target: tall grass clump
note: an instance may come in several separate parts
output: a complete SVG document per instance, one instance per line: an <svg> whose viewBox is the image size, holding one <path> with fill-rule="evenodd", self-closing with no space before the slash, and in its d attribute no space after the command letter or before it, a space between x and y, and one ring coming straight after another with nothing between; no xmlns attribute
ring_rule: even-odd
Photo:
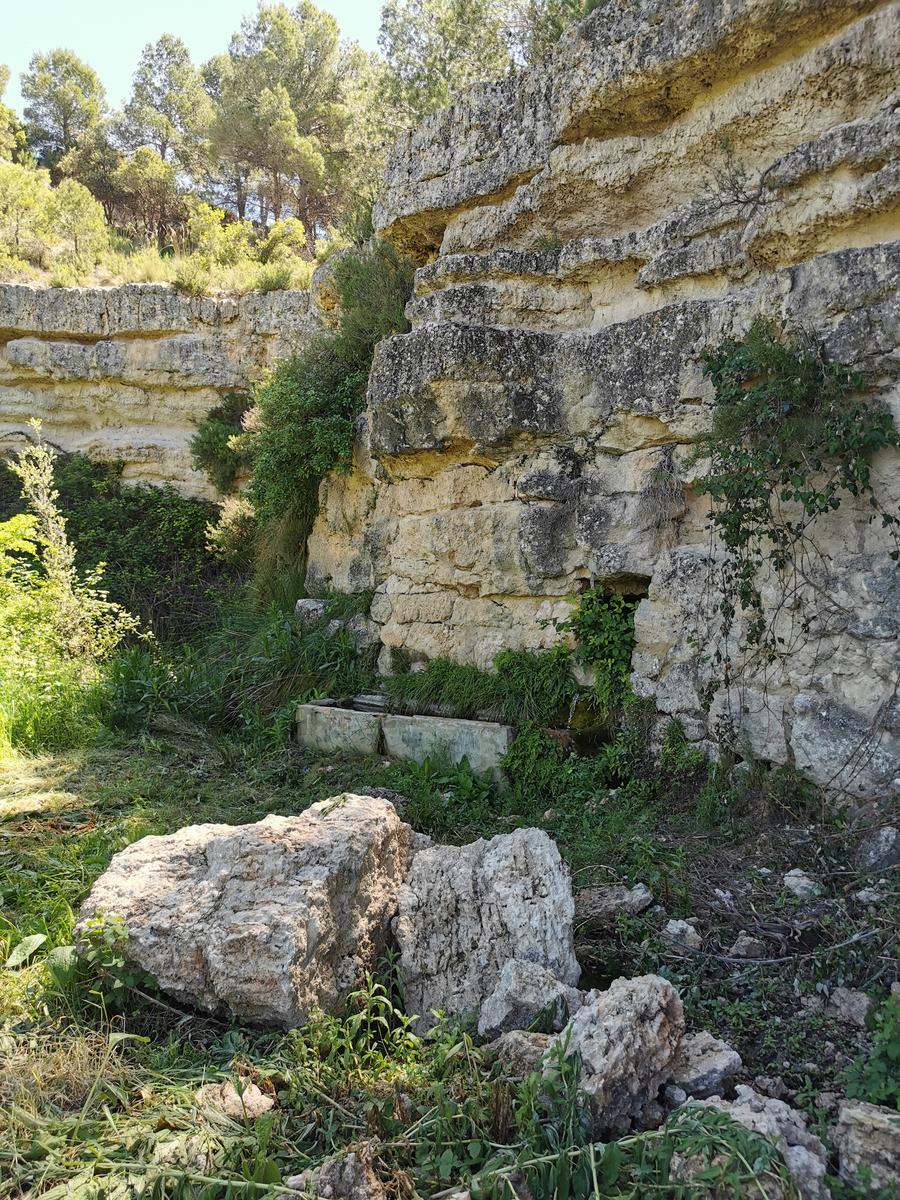
<svg viewBox="0 0 900 1200"><path fill-rule="evenodd" d="M156 644L134 645L114 657L106 670L103 700L103 718L115 728L136 729L155 713L167 712L202 721L221 734L239 734L264 745L283 743L294 718L297 704L330 696L348 697L373 687L373 651L360 648L351 629L334 627L334 619L348 615L341 607L346 598L334 598L320 621L302 622L293 611L294 593L287 586L278 600L258 601L246 590L221 607L216 628L202 640L163 652Z"/></svg>
<svg viewBox="0 0 900 1200"><path fill-rule="evenodd" d="M124 639L137 631L138 621L102 591L102 565L80 574L59 508L53 473L55 453L38 439L20 451L11 468L20 480L27 510L0 524L0 749L42 750L76 745L92 734L98 723L98 684L101 665Z"/></svg>

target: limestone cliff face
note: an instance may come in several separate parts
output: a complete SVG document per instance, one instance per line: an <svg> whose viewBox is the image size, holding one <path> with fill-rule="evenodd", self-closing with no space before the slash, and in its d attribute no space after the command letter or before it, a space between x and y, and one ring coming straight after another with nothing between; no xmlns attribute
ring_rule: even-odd
<svg viewBox="0 0 900 1200"><path fill-rule="evenodd" d="M386 648L488 665L503 646L546 646L557 636L547 620L569 611L567 598L594 581L640 596L633 663L635 688L682 721L690 738L710 746L727 718L756 753L871 797L900 787L900 709L897 692L900 580L884 534L849 500L816 532L823 558L810 568L824 601L809 636L764 679L747 678L738 696L717 691L710 709L703 699L715 672L705 659L717 636L716 601L708 596L709 542L704 504L692 488L691 443L709 426L711 389L699 365L703 351L745 331L757 314L816 334L829 355L869 371L900 420L900 4L874 0L611 0L565 36L545 62L509 81L476 89L405 137L392 153L377 221L383 233L420 262L410 309L413 331L383 343L377 352L353 473L323 486L323 510L310 543L313 582L376 592L372 610ZM900 503L897 455L885 453L874 467L875 486L885 507ZM647 476L662 464L679 481L678 496L660 510Z"/></svg>
<svg viewBox="0 0 900 1200"><path fill-rule="evenodd" d="M40 418L46 439L64 451L81 451L96 460L123 460L125 479L153 483L170 483L187 495L213 495L206 477L194 469L189 448L197 423L230 391L246 390L268 366L304 346L318 325L307 292L276 292L225 299L185 297L166 285L132 285L110 289L46 289L0 284L0 453L19 445L28 420Z"/></svg>

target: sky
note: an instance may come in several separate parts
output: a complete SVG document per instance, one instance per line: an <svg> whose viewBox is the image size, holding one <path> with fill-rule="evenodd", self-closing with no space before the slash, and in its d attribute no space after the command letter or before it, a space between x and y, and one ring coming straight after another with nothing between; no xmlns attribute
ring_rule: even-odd
<svg viewBox="0 0 900 1200"><path fill-rule="evenodd" d="M227 49L228 41L243 16L256 10L255 0L29 0L27 0L0 0L3 34L0 44L0 61L11 69L11 79L4 100L21 112L19 77L34 52L62 47L71 49L98 72L112 107L120 107L130 92L131 78L144 45L167 31L183 39L197 65ZM335 15L345 38L357 40L365 49L376 50L381 0L316 0L319 7Z"/></svg>

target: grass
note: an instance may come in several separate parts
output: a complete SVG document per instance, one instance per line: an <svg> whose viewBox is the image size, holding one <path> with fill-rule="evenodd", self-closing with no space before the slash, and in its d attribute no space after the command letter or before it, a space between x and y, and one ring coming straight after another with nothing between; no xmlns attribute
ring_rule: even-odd
<svg viewBox="0 0 900 1200"><path fill-rule="evenodd" d="M106 735L89 747L52 755L8 757L0 769L0 960L27 937L45 937L25 964L0 975L0 1196L98 1194L118 1195L128 1177L144 1181L159 1198L274 1196L280 1180L346 1146L370 1146L376 1171L395 1194L428 1196L489 1167L484 1195L499 1194L508 1175L522 1170L544 1196L562 1161L576 1182L600 1169L607 1151L590 1148L564 1115L573 1098L564 1076L555 1099L501 1076L462 1030L443 1027L426 1043L415 1038L394 1006L390 966L358 996L346 1018L320 1017L299 1032L271 1034L209 1020L130 993L124 1006L107 1003L110 977L90 978L77 998L56 987L46 960L53 947L68 944L77 907L114 852L138 837L204 821L248 822L271 812L289 814L343 790L382 788L414 826L443 840L466 841L534 822L552 832L575 871L576 887L643 878L670 915L698 915L706 939L703 955L679 955L658 936L663 916L650 912L602 933L580 929L578 950L588 985L604 986L614 975L658 970L679 984L692 1023L732 1040L746 1059L748 1074L777 1071L814 1111L819 1089L832 1086L843 1064L821 1048L829 1040L847 1055L864 1049L864 1033L853 1042L823 1011L809 1012L797 1003L796 986L812 998L825 980L878 989L890 978L891 906L879 913L877 938L833 948L873 922L840 899L859 882L836 874L825 899L844 915L813 953L765 970L719 961L738 927L794 921L798 904L781 890L774 826L738 842L738 827L703 833L688 813L666 813L643 787L598 785L592 801L577 791L539 813L515 787L502 794L463 767L317 757L289 744L262 752L244 737L218 737L181 716L162 715L137 735ZM686 1110L675 1129L623 1139L603 1165L610 1198L635 1195L634 1186L664 1188L672 1154L715 1157L726 1184L761 1156L775 1176L780 1165L767 1144L747 1146L731 1126ZM277 1102L270 1118L236 1122L198 1104L195 1091L205 1082L254 1083ZM826 879L829 863L839 861L840 829L830 827L801 854L789 845L789 865L805 865ZM731 913L714 892L725 881L740 899ZM755 873L760 862L774 863L772 877ZM809 1060L819 1073L807 1081Z"/></svg>
<svg viewBox="0 0 900 1200"><path fill-rule="evenodd" d="M131 250L111 249L103 252L98 263L89 271L78 276L57 270L46 270L13 260L0 260L0 279L7 282L22 282L53 287L107 287L135 283L154 283L175 285L183 279L183 289L189 294L244 294L250 292L308 288L316 263L298 259L293 261L264 264L248 259L237 264L225 266L216 264L200 269L189 255L161 255L155 246L140 246Z"/></svg>

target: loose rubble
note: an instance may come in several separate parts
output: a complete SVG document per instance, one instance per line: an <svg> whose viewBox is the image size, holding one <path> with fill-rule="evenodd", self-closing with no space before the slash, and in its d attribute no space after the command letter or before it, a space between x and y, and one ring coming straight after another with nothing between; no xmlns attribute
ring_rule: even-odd
<svg viewBox="0 0 900 1200"><path fill-rule="evenodd" d="M742 929L737 938L728 951L729 956L739 958L752 959L764 957L766 953L766 945L759 939L749 935Z"/></svg>
<svg viewBox="0 0 900 1200"><path fill-rule="evenodd" d="M874 1196L880 1189L900 1188L900 1112L861 1101L849 1101L841 1105L837 1123L832 1135L832 1142L838 1153L840 1178L846 1182L861 1186L865 1185Z"/></svg>
<svg viewBox="0 0 900 1200"><path fill-rule="evenodd" d="M273 1098L264 1094L255 1083L244 1083L239 1090L231 1081L220 1084L210 1084L202 1086L196 1093L197 1104L218 1109L231 1118L238 1121L253 1120L269 1112L274 1106L275 1102Z"/></svg>
<svg viewBox="0 0 900 1200"><path fill-rule="evenodd" d="M801 1114L781 1101L762 1096L748 1086L738 1085L735 1099L730 1101L715 1097L695 1102L702 1105L716 1108L725 1113L734 1121L771 1139L778 1147L802 1200L829 1200L829 1192L825 1182L827 1162L825 1147L819 1138L808 1130L805 1119Z"/></svg>
<svg viewBox="0 0 900 1200"><path fill-rule="evenodd" d="M600 887L585 888L578 892L575 899L575 920L577 926L602 927L612 925L619 914L636 915L644 911L652 904L653 898L651 891L645 884L641 883L629 888L621 884Z"/></svg>
<svg viewBox="0 0 900 1200"><path fill-rule="evenodd" d="M660 1127L687 1102L711 1106L775 1143L803 1200L827 1200L825 1148L786 1100L794 1096L779 1077L756 1077L753 1088L735 1082L743 1068L740 1054L710 1031L686 1032L681 1000L672 983L656 975L617 979L605 990L580 991L572 938L576 911L567 869L550 837L538 829L523 829L463 846L437 846L405 825L386 796L345 794L313 806L296 818L271 817L250 826L192 826L166 838L144 838L116 856L84 904L77 934L88 938L92 920L122 919L127 959L155 976L165 992L195 1007L272 1025L300 1024L313 1006L337 1013L395 934L407 1011L432 1023L432 1009L476 1020L485 1063L499 1062L502 1075L515 1080L551 1070L554 1052L577 1057L579 1085L593 1137L605 1139ZM844 1102L832 1137L842 1178L855 1186L896 1184L900 1117L871 1103ZM384 1200L386 1194L362 1146L285 1182L286 1195L302 1193L334 1200ZM252 1082L204 1084L195 1095L198 1107L217 1109L235 1121L255 1120L273 1109L275 1101ZM592 888L578 898L582 918L602 930L618 912L637 912L652 901L648 888ZM873 1000L863 992L836 987L827 1006L820 997L803 997L803 1006L864 1030ZM669 919L662 934L673 947L700 949L704 942L693 921ZM732 958L764 958L764 943L741 930L729 953ZM783 878L797 896L819 885L797 869ZM673 1164L673 1178L688 1178L703 1165L688 1156ZM763 1193L771 1200L783 1195L778 1183L766 1178ZM828 1111L838 1111L839 1095L823 1103Z"/></svg>
<svg viewBox="0 0 900 1200"><path fill-rule="evenodd" d="M785 874L782 881L785 887L799 900L811 899L821 894L821 888L818 882L804 870L794 868Z"/></svg>
<svg viewBox="0 0 900 1200"><path fill-rule="evenodd" d="M859 869L871 873L886 872L900 866L900 829L890 825L884 825L873 830L864 837L857 849L856 862Z"/></svg>
<svg viewBox="0 0 900 1200"><path fill-rule="evenodd" d="M684 1091L687 1096L701 1099L724 1094L734 1077L742 1068L742 1061L739 1054L724 1042L707 1032L701 1032L684 1036L670 1078L673 1084Z"/></svg>
<svg viewBox="0 0 900 1200"><path fill-rule="evenodd" d="M826 1012L830 1015L834 1016L843 1021L861 1028L865 1028L867 1018L873 1006L871 998L863 992L843 987L838 987L833 990Z"/></svg>
<svg viewBox="0 0 900 1200"><path fill-rule="evenodd" d="M665 940L674 946L681 947L691 950L700 950L703 944L701 936L690 922L678 919L670 919L663 928L662 935Z"/></svg>

